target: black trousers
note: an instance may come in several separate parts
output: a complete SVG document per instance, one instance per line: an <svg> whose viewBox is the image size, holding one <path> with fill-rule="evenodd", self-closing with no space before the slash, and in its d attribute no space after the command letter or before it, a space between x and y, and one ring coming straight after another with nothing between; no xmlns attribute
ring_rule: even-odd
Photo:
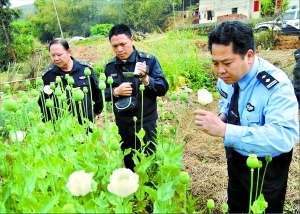
<svg viewBox="0 0 300 214"><path fill-rule="evenodd" d="M138 138L136 137L134 127L132 126L128 126L120 124L117 124L117 125L119 129L119 133L122 139L121 142L122 142L121 147L122 151L124 151L129 148L134 149L141 151L141 144ZM147 142L151 142L145 148L145 153L149 154L150 156L156 149L155 143L156 135L156 122L155 120L143 124L143 128L145 131L145 135L143 139L143 140L146 146ZM124 161L125 167L131 169L133 172L135 165L133 159L132 159L135 152L132 149L130 153L124 157ZM137 128L136 132L138 133L140 129L140 126L137 126Z"/></svg>
<svg viewBox="0 0 300 214"><path fill-rule="evenodd" d="M268 204L266 211L266 213L283 213L284 204L287 184L288 174L290 164L292 157L292 149L290 152L282 154L276 157L272 158L272 161L268 164L266 173L263 185L262 193L264 196L265 200ZM240 154L233 150L232 158L227 159L228 174L229 178L228 183L228 199L229 213L248 213L249 206L250 192L250 169L246 163L248 156L244 156ZM259 196L261 181L264 171L266 165L265 158L259 158L262 162L264 166L260 169L259 176L259 183L257 197ZM257 169L255 169L254 172L252 199L251 206L255 198L256 193L257 175Z"/></svg>

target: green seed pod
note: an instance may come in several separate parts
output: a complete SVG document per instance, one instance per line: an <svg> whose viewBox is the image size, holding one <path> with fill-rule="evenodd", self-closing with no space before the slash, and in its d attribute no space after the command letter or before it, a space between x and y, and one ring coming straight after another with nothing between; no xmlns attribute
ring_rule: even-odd
<svg viewBox="0 0 300 214"><path fill-rule="evenodd" d="M257 168L260 168L258 169L262 168L262 161L258 160L258 164Z"/></svg>
<svg viewBox="0 0 300 214"><path fill-rule="evenodd" d="M180 182L183 184L188 184L190 180L190 178L188 172L181 172L180 175Z"/></svg>
<svg viewBox="0 0 300 214"><path fill-rule="evenodd" d="M67 85L65 89L68 91L72 91L70 90L72 89L70 85Z"/></svg>
<svg viewBox="0 0 300 214"><path fill-rule="evenodd" d="M27 118L31 121L34 121L35 119L35 115L31 112L29 112L27 116L29 117Z"/></svg>
<svg viewBox="0 0 300 214"><path fill-rule="evenodd" d="M65 75L65 79L67 79L68 80L70 76L68 73L66 74Z"/></svg>
<svg viewBox="0 0 300 214"><path fill-rule="evenodd" d="M36 89L32 89L34 90L31 90L31 93L32 97L38 97L39 93Z"/></svg>
<svg viewBox="0 0 300 214"><path fill-rule="evenodd" d="M105 81L106 79L106 77L104 73L101 73L99 79L101 81Z"/></svg>
<svg viewBox="0 0 300 214"><path fill-rule="evenodd" d="M46 131L46 127L44 123L39 123L37 126L39 134L40 133L44 133Z"/></svg>
<svg viewBox="0 0 300 214"><path fill-rule="evenodd" d="M206 204L208 209L211 210L212 210L216 207L215 206L214 200L210 199L207 200L207 204Z"/></svg>
<svg viewBox="0 0 300 214"><path fill-rule="evenodd" d="M62 91L60 87L57 87L55 90L55 95L59 97L60 96L62 95Z"/></svg>
<svg viewBox="0 0 300 214"><path fill-rule="evenodd" d="M7 97L9 98L4 98L3 102L3 106L5 110L12 112L16 112L18 109L17 101L12 98L13 97Z"/></svg>
<svg viewBox="0 0 300 214"><path fill-rule="evenodd" d="M8 131L12 129L12 125L10 124L9 124L5 126L6 130L8 130Z"/></svg>
<svg viewBox="0 0 300 214"><path fill-rule="evenodd" d="M110 144L110 148L111 150L116 151L120 149L120 145L117 140L113 140Z"/></svg>
<svg viewBox="0 0 300 214"><path fill-rule="evenodd" d="M76 101L80 101L84 98L84 94L82 90L79 88L74 88L73 93L73 99Z"/></svg>
<svg viewBox="0 0 300 214"><path fill-rule="evenodd" d="M73 77L69 77L67 80L67 81L69 85L73 85L74 84L74 80Z"/></svg>
<svg viewBox="0 0 300 214"><path fill-rule="evenodd" d="M137 117L135 115L133 118L134 123L135 122L137 121Z"/></svg>
<svg viewBox="0 0 300 214"><path fill-rule="evenodd" d="M39 86L43 85L43 80L40 78L38 78L36 82L37 86Z"/></svg>
<svg viewBox="0 0 300 214"><path fill-rule="evenodd" d="M67 97L65 93L63 93L60 97L61 102L62 101L66 101Z"/></svg>
<svg viewBox="0 0 300 214"><path fill-rule="evenodd" d="M56 83L61 83L61 81L62 81L60 76L56 76L56 81L55 79Z"/></svg>
<svg viewBox="0 0 300 214"><path fill-rule="evenodd" d="M164 104L162 100L159 100L158 102L158 106L161 107L163 107L163 103Z"/></svg>
<svg viewBox="0 0 300 214"><path fill-rule="evenodd" d="M141 91L144 91L145 89L144 83L143 85L142 83L139 87L140 92Z"/></svg>
<svg viewBox="0 0 300 214"><path fill-rule="evenodd" d="M174 102L175 101L179 98L178 97L176 93L172 93L171 98Z"/></svg>
<svg viewBox="0 0 300 214"><path fill-rule="evenodd" d="M17 116L21 116L22 115L22 111L21 110L17 110L16 113Z"/></svg>
<svg viewBox="0 0 300 214"><path fill-rule="evenodd" d="M50 87L53 91L55 88L55 83L53 82L50 83Z"/></svg>
<svg viewBox="0 0 300 214"><path fill-rule="evenodd" d="M174 127L170 125L169 127L168 125L168 129L171 134L175 134L176 131Z"/></svg>
<svg viewBox="0 0 300 214"><path fill-rule="evenodd" d="M29 100L27 96L25 95L22 96L22 101L24 104L28 103Z"/></svg>
<svg viewBox="0 0 300 214"><path fill-rule="evenodd" d="M186 92L182 92L180 95L180 100L182 101L186 101L188 98L188 93Z"/></svg>
<svg viewBox="0 0 300 214"><path fill-rule="evenodd" d="M86 76L90 76L91 75L91 71L89 67L87 67L84 69L84 73Z"/></svg>
<svg viewBox="0 0 300 214"><path fill-rule="evenodd" d="M11 87L9 83L5 83L3 86L4 91L9 91Z"/></svg>
<svg viewBox="0 0 300 214"><path fill-rule="evenodd" d="M47 99L45 104L47 108L48 107L49 108L53 108L54 106L54 104L52 100L51 99Z"/></svg>
<svg viewBox="0 0 300 214"><path fill-rule="evenodd" d="M113 79L110 75L107 79L107 83L110 85L114 84L113 83Z"/></svg>
<svg viewBox="0 0 300 214"><path fill-rule="evenodd" d="M266 162L271 162L272 161L272 157L269 155L265 157Z"/></svg>
<svg viewBox="0 0 300 214"><path fill-rule="evenodd" d="M88 88L87 87L83 87L83 91L85 95L86 94L88 93Z"/></svg>
<svg viewBox="0 0 300 214"><path fill-rule="evenodd" d="M28 88L32 87L31 86L31 85L30 81L26 81L25 83L25 87Z"/></svg>
<svg viewBox="0 0 300 214"><path fill-rule="evenodd" d="M102 80L99 84L99 89L101 90L105 90L106 86L105 82L103 81Z"/></svg>
<svg viewBox="0 0 300 214"><path fill-rule="evenodd" d="M228 212L228 208L229 208L228 204L224 203L222 205L222 211L223 213L227 213Z"/></svg>
<svg viewBox="0 0 300 214"><path fill-rule="evenodd" d="M258 159L256 154L249 154L249 155L246 162L248 167L253 169L258 167Z"/></svg>

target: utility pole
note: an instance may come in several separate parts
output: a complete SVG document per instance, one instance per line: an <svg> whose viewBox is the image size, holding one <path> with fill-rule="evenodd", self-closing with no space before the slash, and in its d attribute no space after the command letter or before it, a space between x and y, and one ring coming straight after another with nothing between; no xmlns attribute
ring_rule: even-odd
<svg viewBox="0 0 300 214"><path fill-rule="evenodd" d="M53 4L57 19L60 31L62 39L63 37L64 39L63 34L60 23L58 15L55 4L54 0L53 0Z"/></svg>

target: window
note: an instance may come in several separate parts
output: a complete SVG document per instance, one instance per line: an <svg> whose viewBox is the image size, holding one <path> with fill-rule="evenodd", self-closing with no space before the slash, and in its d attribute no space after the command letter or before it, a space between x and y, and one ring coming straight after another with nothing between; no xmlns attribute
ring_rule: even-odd
<svg viewBox="0 0 300 214"><path fill-rule="evenodd" d="M232 14L237 14L237 8L232 8Z"/></svg>
<svg viewBox="0 0 300 214"><path fill-rule="evenodd" d="M283 18L283 20L293 20L295 15L295 11L291 11L293 12L288 12L284 13Z"/></svg>
<svg viewBox="0 0 300 214"><path fill-rule="evenodd" d="M260 11L259 10L259 1L254 1L254 12Z"/></svg>

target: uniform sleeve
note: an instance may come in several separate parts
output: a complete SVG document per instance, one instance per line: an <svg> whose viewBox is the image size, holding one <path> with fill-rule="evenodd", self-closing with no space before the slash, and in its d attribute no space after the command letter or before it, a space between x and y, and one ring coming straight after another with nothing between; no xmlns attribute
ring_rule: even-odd
<svg viewBox="0 0 300 214"><path fill-rule="evenodd" d="M153 57L150 62L149 69L149 75L148 73L149 79L149 83L146 87L145 91L148 92L152 93L157 96L164 96L167 92L169 88L169 85L162 71L162 69L156 57Z"/></svg>
<svg viewBox="0 0 300 214"><path fill-rule="evenodd" d="M277 155L288 152L291 150L298 140L299 136L298 109L296 98L294 95L293 90L291 85L287 83L284 83L275 89L266 101L266 105L263 109L263 113L265 120L263 124L256 124L254 118L250 127L250 125L244 122L239 126L228 124L226 125L226 129L224 141L225 146L232 147L243 155L247 155L250 153L254 153L262 157L268 155L276 156ZM251 124L251 121L247 122Z"/></svg>

